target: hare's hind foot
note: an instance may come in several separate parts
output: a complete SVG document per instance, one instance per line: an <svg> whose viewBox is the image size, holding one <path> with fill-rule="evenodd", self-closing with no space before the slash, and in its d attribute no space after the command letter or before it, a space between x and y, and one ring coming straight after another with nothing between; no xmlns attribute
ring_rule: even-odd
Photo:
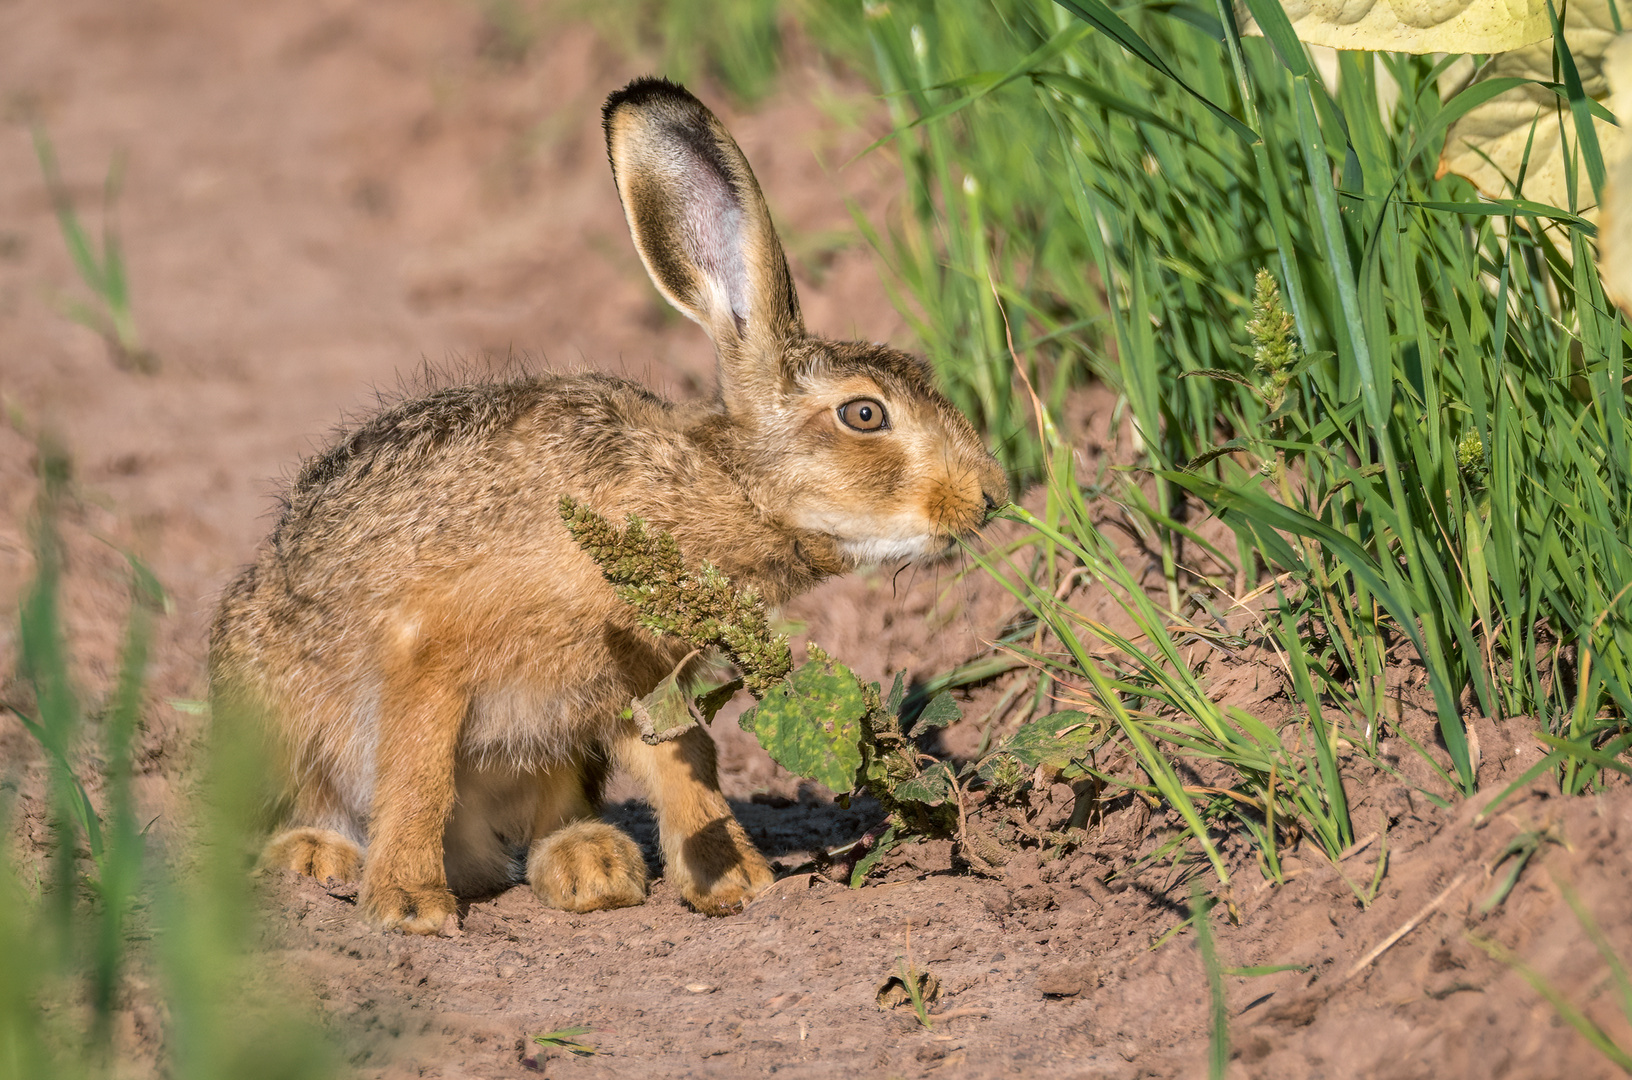
<svg viewBox="0 0 1632 1080"><path fill-rule="evenodd" d="M577 913L637 905L645 902L647 886L645 860L633 839L615 827L599 821L578 821L555 831L534 842L527 862L527 878L538 897L550 907Z"/></svg>
<svg viewBox="0 0 1632 1080"><path fill-rule="evenodd" d="M330 878L345 882L356 881L360 876L363 862L362 853L357 844L335 831L311 827L300 827L287 830L274 837L265 847L260 858L260 867L264 869L288 869L321 881Z"/></svg>
<svg viewBox="0 0 1632 1080"><path fill-rule="evenodd" d="M667 873L676 883L684 900L698 912L709 915L725 915L737 913L774 882L774 873L735 817L725 816L716 819L684 839L678 859L672 857L668 860Z"/></svg>

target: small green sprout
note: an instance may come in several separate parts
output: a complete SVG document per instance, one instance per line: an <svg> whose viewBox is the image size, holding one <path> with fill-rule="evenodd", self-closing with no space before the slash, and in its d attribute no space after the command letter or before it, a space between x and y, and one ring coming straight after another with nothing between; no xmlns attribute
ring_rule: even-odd
<svg viewBox="0 0 1632 1080"><path fill-rule="evenodd" d="M912 960L909 929L906 937L905 956L897 956L897 969L879 985L876 995L877 1004L882 1009L893 1009L909 1003L921 1026L927 1031L934 1030L933 1018L928 1006L939 995L940 981L932 972L918 967Z"/></svg>
<svg viewBox="0 0 1632 1080"><path fill-rule="evenodd" d="M596 1046L579 1041L580 1037L597 1030L587 1025L578 1025L532 1036L532 1041L538 1045L566 1051L575 1056L585 1057L595 1055L600 1052Z"/></svg>
<svg viewBox="0 0 1632 1080"><path fill-rule="evenodd" d="M1506 873L1486 900L1481 903L1479 910L1482 914L1487 914L1503 903L1516 885L1523 871L1532 858L1547 844L1564 845L1564 839L1556 828L1526 830L1514 837L1498 855L1490 868L1493 873L1503 863L1511 860Z"/></svg>
<svg viewBox="0 0 1632 1080"><path fill-rule="evenodd" d="M115 156L104 183L103 208L103 233L100 253L80 220L67 185L61 180L54 148L42 125L33 125L33 139L39 164L67 250L82 281L101 303L101 307L69 299L64 306L67 317L102 335L117 366L148 374L158 370L157 357L142 345L131 309L128 278L113 214L123 176L123 157Z"/></svg>
<svg viewBox="0 0 1632 1080"><path fill-rule="evenodd" d="M913 1010L922 1027L932 1031L933 1025L928 1009L925 993L928 974L921 971L906 958L900 958L898 964L898 970L906 989Z"/></svg>
<svg viewBox="0 0 1632 1080"><path fill-rule="evenodd" d="M1229 1011L1224 980L1225 970L1218 957L1210 920L1213 906L1218 902L1212 897L1206 896L1199 880L1192 885L1191 914L1196 933L1196 942L1206 976L1210 1001L1209 1080L1224 1080L1230 1059Z"/></svg>

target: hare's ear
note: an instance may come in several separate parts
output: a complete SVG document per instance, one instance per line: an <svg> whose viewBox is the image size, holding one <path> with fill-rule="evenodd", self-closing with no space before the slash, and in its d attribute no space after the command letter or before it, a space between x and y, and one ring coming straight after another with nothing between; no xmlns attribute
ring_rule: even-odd
<svg viewBox="0 0 1632 1080"><path fill-rule="evenodd" d="M720 354L722 390L728 404L767 379L778 378L783 343L804 335L797 298L763 195L741 150L716 117L684 88L662 79L648 78L634 81L609 97L602 111L610 161L634 243L656 287L677 309L706 328Z"/></svg>

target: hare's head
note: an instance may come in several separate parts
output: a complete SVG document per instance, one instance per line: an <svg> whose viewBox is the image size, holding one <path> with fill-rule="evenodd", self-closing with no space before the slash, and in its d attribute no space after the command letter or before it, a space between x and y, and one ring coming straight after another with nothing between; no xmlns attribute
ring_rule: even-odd
<svg viewBox="0 0 1632 1080"><path fill-rule="evenodd" d="M714 115L684 89L663 79L639 79L611 96L603 109L609 155L633 240L655 285L677 309L704 327L717 347L722 442L756 506L790 525L827 534L852 563L914 557L937 552L976 527L1008 496L1005 476L964 416L936 390L925 362L880 344L824 341L806 333L787 263L759 186L738 146Z"/></svg>

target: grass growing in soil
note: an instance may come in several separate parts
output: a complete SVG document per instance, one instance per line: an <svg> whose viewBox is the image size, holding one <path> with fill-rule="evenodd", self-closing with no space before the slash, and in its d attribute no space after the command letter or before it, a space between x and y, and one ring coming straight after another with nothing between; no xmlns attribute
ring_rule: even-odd
<svg viewBox="0 0 1632 1080"><path fill-rule="evenodd" d="M70 492L70 462L49 440L41 445L40 493L34 520L35 576L20 611L21 672L32 691L33 707L8 706L34 738L48 764L49 851L0 858L0 1080L128 1075L133 1061L148 1060L164 1075L201 1080L289 1080L333 1075L336 1063L326 1041L257 988L248 948L254 917L243 853L259 790L259 764L249 747L216 745L202 769L199 812L185 843L171 822L162 828L179 839L162 846L139 819L131 787L133 746L141 721L150 619L164 604L157 582L138 562L131 561L131 611L118 678L109 700L89 709L69 677L69 656L59 609L61 557L55 522ZM7 777L0 823L9 823L16 803L17 778Z"/></svg>
<svg viewBox="0 0 1632 1080"><path fill-rule="evenodd" d="M535 1044L551 1049L563 1050L574 1057L585 1057L597 1055L598 1050L595 1046L581 1041L581 1037L596 1030L588 1026L578 1025L532 1036L532 1040Z"/></svg>
<svg viewBox="0 0 1632 1080"><path fill-rule="evenodd" d="M1208 1073L1209 1080L1224 1080L1230 1059L1229 1012L1224 980L1224 969L1217 955L1211 924L1213 901L1205 896L1198 882L1193 885L1191 901L1191 918L1195 926L1197 947L1207 979L1209 999L1209 1040Z"/></svg>

